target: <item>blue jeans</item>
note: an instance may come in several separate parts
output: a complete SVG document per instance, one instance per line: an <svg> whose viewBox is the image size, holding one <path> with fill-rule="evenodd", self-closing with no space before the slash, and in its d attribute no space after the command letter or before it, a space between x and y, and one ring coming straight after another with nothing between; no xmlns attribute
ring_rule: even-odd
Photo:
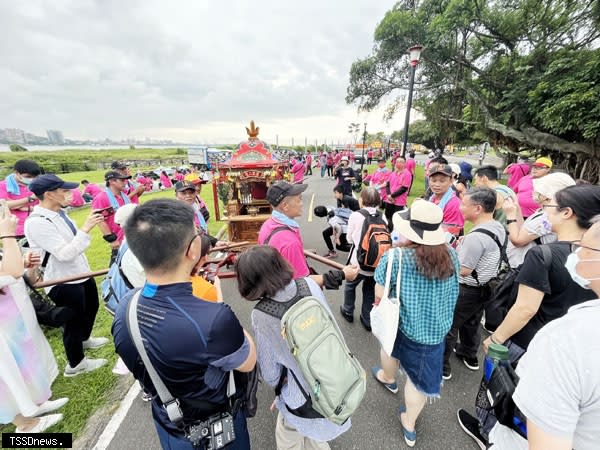
<svg viewBox="0 0 600 450"><path fill-rule="evenodd" d="M320 167L321 171L321 177L322 179L325 175L326 170L326 166L324 165L323 165Z"/></svg>
<svg viewBox="0 0 600 450"><path fill-rule="evenodd" d="M344 303L343 308L346 313L350 314L354 313L356 298L356 287L363 281L362 289L363 299L362 298L361 316L364 323L370 325L370 314L374 301L375 296L374 292L375 284L374 275L368 276L359 273L353 281L346 281L344 291Z"/></svg>
<svg viewBox="0 0 600 450"><path fill-rule="evenodd" d="M194 450L194 448L188 440L183 436L169 433L158 421L154 420L155 425L162 449L169 450ZM250 450L250 442L245 415L241 410L234 418L235 441L224 448L228 450Z"/></svg>

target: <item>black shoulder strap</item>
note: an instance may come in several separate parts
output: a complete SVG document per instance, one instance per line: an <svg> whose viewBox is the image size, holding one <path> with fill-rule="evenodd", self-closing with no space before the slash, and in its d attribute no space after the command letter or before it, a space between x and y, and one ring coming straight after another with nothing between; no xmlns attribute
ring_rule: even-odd
<svg viewBox="0 0 600 450"><path fill-rule="evenodd" d="M49 259L51 255L49 252L45 251L44 257L40 265L40 269L45 269L48 263ZM43 218L55 226L56 226L52 221L51 219L44 215L38 213L34 213L29 216L30 217L38 217Z"/></svg>
<svg viewBox="0 0 600 450"><path fill-rule="evenodd" d="M270 241L273 236L281 231L288 230L292 231L290 230L292 229L288 226L280 226L275 228L271 231L271 232L267 237L263 243L263 245L268 245Z"/></svg>
<svg viewBox="0 0 600 450"><path fill-rule="evenodd" d="M538 245L541 250L545 269L548 271L550 268L552 261L552 253L550 247L547 245Z"/></svg>
<svg viewBox="0 0 600 450"><path fill-rule="evenodd" d="M508 258L506 253L506 249L508 242L508 232L506 235L505 240L503 244L501 244L496 234L495 234L489 230L482 228L477 228L472 230L472 232L478 232L486 235L493 239L500 251L500 256L498 266L499 270L503 261L508 265ZM474 268L470 275L474 278L478 285L480 285L477 272Z"/></svg>
<svg viewBox="0 0 600 450"><path fill-rule="evenodd" d="M286 302L278 302L272 299L266 297L262 299L255 305L254 309L261 311L276 318L281 319L287 310L304 297L310 296L311 292L307 282L304 278L294 280L298 291L293 298Z"/></svg>

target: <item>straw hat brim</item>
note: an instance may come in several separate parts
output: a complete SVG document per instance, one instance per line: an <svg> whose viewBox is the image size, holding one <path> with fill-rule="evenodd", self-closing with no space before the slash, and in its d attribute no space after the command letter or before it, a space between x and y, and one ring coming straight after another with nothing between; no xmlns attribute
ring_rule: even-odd
<svg viewBox="0 0 600 450"><path fill-rule="evenodd" d="M414 243L431 246L444 244L447 243L445 233L439 223L436 229L431 231L422 229L417 221L410 219L410 214L409 209L395 213L392 217L394 228L401 235Z"/></svg>

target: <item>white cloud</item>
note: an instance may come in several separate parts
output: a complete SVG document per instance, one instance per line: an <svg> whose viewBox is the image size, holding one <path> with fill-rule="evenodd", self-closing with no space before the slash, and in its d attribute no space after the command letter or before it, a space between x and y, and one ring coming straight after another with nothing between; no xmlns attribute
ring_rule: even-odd
<svg viewBox="0 0 600 450"><path fill-rule="evenodd" d="M48 128L61 129L67 137L113 138L150 136L201 142L234 142L245 138L244 126L253 118L261 128L263 138L274 142L277 134L281 143L303 143L305 138L332 141L351 139L346 131L348 122L369 122L369 131L390 130L402 128L403 115L398 115L391 124L384 124L381 111L360 115L344 102L350 64L370 52L374 28L393 3L379 0L306 0L302 2L285 2L269 0L215 2L206 0L165 2L160 0L141 1L89 0L58 1L30 0L26 2L0 2L0 25L2 29L0 83L3 93L0 105L1 127L17 127L41 134Z"/></svg>

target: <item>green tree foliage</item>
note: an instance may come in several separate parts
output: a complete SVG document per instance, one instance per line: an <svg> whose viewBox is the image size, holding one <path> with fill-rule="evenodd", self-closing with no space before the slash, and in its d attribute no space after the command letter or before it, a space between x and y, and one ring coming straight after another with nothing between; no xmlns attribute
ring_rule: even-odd
<svg viewBox="0 0 600 450"><path fill-rule="evenodd" d="M10 144L9 147L10 151L13 152L27 152L28 150L28 149L20 145L16 144Z"/></svg>
<svg viewBox="0 0 600 450"><path fill-rule="evenodd" d="M352 64L346 101L357 105L362 110L371 110L384 103L390 118L403 103L409 77L409 62L404 50L418 43L425 46L417 71L415 108L421 111L438 135L442 144L455 141L485 139L508 147L514 152L536 150L550 154L555 161L575 174L596 182L600 172L600 48L600 1L578 0L402 0L387 12L375 30L374 53Z"/></svg>

